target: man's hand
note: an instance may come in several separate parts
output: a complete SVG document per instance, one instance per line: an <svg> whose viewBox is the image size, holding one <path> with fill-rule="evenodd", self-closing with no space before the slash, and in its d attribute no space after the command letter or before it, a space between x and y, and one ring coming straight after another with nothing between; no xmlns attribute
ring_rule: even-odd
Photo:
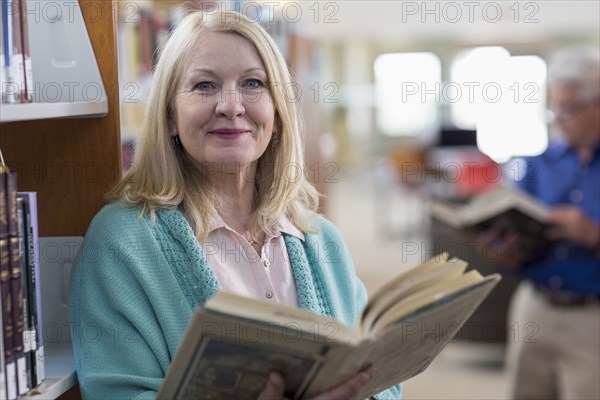
<svg viewBox="0 0 600 400"><path fill-rule="evenodd" d="M523 238L516 230L510 230L501 234L499 229L493 227L476 235L475 239L479 246L492 243L499 248L499 254L495 262L501 266L514 271L520 269L524 262L524 254L522 254L522 248L518 246L522 242Z"/></svg>
<svg viewBox="0 0 600 400"><path fill-rule="evenodd" d="M365 385L373 378L373 366L369 367L360 371L345 381L328 390L317 395L310 400L351 399L356 398ZM270 375L265 387L259 396L257 400L282 400L285 389L285 383L283 377L278 372L272 371Z"/></svg>
<svg viewBox="0 0 600 400"><path fill-rule="evenodd" d="M550 222L551 226L547 231L547 237L551 239L560 240L570 240L588 248L597 248L600 241L600 226L583 213L579 207L566 205L554 207L550 209Z"/></svg>

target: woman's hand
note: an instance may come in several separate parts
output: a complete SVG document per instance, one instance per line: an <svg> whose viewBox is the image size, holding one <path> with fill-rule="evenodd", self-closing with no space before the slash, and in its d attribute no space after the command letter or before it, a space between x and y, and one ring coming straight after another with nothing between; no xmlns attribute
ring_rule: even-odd
<svg viewBox="0 0 600 400"><path fill-rule="evenodd" d="M373 366L369 367L360 371L350 378L334 387L311 398L311 400L350 399L354 399L364 387L373 377ZM283 395L285 390L285 383L283 378L280 373L273 371L270 375L265 387L259 396L257 400L278 400L283 399Z"/></svg>

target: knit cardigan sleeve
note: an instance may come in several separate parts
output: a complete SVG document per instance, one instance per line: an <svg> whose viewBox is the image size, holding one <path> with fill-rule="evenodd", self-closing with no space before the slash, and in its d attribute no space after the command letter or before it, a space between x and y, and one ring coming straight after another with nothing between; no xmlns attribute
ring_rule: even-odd
<svg viewBox="0 0 600 400"><path fill-rule="evenodd" d="M155 399L177 344L173 342L173 338L179 338L191 316L192 309L183 298L180 288L173 276L152 233L150 222L139 218L139 210L110 204L95 217L79 252L72 278L69 309L78 378L84 399Z"/></svg>

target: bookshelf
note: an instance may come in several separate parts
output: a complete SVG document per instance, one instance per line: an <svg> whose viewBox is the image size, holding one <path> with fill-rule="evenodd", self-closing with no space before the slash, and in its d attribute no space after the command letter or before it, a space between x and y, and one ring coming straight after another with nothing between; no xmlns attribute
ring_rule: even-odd
<svg viewBox="0 0 600 400"><path fill-rule="evenodd" d="M36 82L67 84L74 88L87 86L102 89L97 93L91 90L80 99L77 94L59 101L36 104L1 105L0 146L9 169L18 173L19 191L36 191L38 195L39 237L83 237L93 217L105 203L103 196L121 176L121 152L116 37L115 2L102 0L84 0L64 2L46 2L57 5L66 4L69 8L69 19L58 20L43 9L43 2L28 1L28 5L40 3L40 9L29 15L30 24L38 12L39 20L51 24L51 28L34 25L30 32L31 50ZM46 340L47 380L44 393L26 398L38 399L79 399L71 350L69 343L50 343ZM53 277L61 282L46 282L42 278L42 296L47 285L68 287L66 274ZM66 309L58 309L63 299L56 300L44 314L62 313L64 318ZM70 46L59 48L54 41L64 38ZM39 72L37 65L49 73Z"/></svg>
<svg viewBox="0 0 600 400"><path fill-rule="evenodd" d="M82 8L76 6L74 1L49 3L42 0L27 0L26 4L34 82L33 86L35 104L2 104L3 111L0 117L1 122L21 121L62 117L91 116L104 116L108 111L108 98L87 35L73 35L72 32L85 32L85 25Z"/></svg>

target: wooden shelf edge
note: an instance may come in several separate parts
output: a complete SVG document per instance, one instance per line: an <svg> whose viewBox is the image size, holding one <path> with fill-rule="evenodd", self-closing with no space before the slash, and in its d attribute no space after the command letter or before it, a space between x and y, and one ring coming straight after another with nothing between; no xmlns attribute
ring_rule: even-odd
<svg viewBox="0 0 600 400"><path fill-rule="evenodd" d="M45 119L78 117L103 117L107 115L108 111L108 101L100 101L98 102L78 102L56 103L37 103L15 104L2 104L1 108L0 123L34 120Z"/></svg>

